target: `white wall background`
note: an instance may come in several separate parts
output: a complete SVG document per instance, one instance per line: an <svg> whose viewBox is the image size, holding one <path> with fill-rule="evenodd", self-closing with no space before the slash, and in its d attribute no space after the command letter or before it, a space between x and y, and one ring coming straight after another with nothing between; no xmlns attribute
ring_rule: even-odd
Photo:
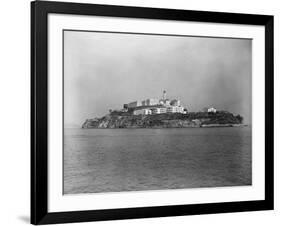
<svg viewBox="0 0 281 226"><path fill-rule="evenodd" d="M0 225L24 225L29 223L30 193L30 127L30 7L30 2L27 0L15 0L11 1L1 1L0 23L1 27L0 44L0 55L1 59L0 74L0 178L1 183L0 188ZM275 137L275 211L265 211L208 215L130 220L89 223L82 223L85 225L93 224L102 226L119 225L157 225L161 226L170 225L214 225L218 226L223 225L280 225L281 219L281 202L280 195L281 183L279 179L281 170L279 162L281 155L279 151L281 148L281 126L281 120L279 116L281 113L281 102L279 98L281 95L281 87L280 68L277 62L281 62L281 51L280 47L281 33L280 29L281 21L281 10L280 1L276 0L258 0L254 1L246 0L214 0L210 1L206 0L148 0L81 0L78 2L85 2L105 4L117 4L124 5L171 8L212 11L220 11L244 13L265 14L275 15Z"/></svg>

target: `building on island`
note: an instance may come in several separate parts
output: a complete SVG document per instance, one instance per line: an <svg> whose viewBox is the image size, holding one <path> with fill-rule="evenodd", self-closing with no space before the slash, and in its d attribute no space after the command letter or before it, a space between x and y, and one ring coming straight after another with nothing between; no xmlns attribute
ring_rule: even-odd
<svg viewBox="0 0 281 226"><path fill-rule="evenodd" d="M149 106L158 105L159 103L159 99L151 98L149 99L143 100L142 102L142 106Z"/></svg>
<svg viewBox="0 0 281 226"><path fill-rule="evenodd" d="M180 106L171 106L167 107L167 113L184 113L184 107Z"/></svg>
<svg viewBox="0 0 281 226"><path fill-rule="evenodd" d="M215 108L211 107L209 108L208 108L207 112L210 113L216 113L217 111Z"/></svg>
<svg viewBox="0 0 281 226"><path fill-rule="evenodd" d="M180 100L176 99L174 99L170 101L167 97L167 93L164 89L163 93L162 98L163 99L151 98L140 101L136 101L126 104L124 104L124 108L125 108L130 112L131 112L135 115L146 115L154 114L175 113L179 113L186 114L187 110L182 106L181 105Z"/></svg>
<svg viewBox="0 0 281 226"><path fill-rule="evenodd" d="M163 107L157 107L152 109L152 114L162 114L167 113L167 108Z"/></svg>
<svg viewBox="0 0 281 226"><path fill-rule="evenodd" d="M204 109L203 107L203 112L214 113L218 112L217 111L217 109L213 107L205 107Z"/></svg>
<svg viewBox="0 0 281 226"><path fill-rule="evenodd" d="M152 110L146 108L144 109L137 109L133 111L133 114L136 115L151 115L152 114Z"/></svg>
<svg viewBox="0 0 281 226"><path fill-rule="evenodd" d="M135 101L127 104L128 106L128 108L134 108L142 105L141 102L142 101Z"/></svg>

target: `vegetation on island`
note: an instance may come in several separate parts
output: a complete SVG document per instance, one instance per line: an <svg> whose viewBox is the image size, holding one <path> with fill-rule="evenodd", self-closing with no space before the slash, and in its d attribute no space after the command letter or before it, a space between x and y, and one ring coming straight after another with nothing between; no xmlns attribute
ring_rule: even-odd
<svg viewBox="0 0 281 226"><path fill-rule="evenodd" d="M82 128L178 128L201 127L211 127L218 126L216 127L227 126L237 126L243 124L243 117L239 115L235 115L231 113L226 111L208 112L190 112L186 114L178 113L166 113L162 114L142 115L135 115L130 112L112 111L106 116L100 118L88 119L83 123Z"/></svg>

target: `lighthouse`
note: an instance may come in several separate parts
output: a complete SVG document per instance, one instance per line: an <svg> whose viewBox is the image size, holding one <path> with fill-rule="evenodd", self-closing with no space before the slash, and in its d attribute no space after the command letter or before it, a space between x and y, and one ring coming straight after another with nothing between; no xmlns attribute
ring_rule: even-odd
<svg viewBox="0 0 281 226"><path fill-rule="evenodd" d="M163 93L163 98L161 99L166 100L166 90L164 90Z"/></svg>

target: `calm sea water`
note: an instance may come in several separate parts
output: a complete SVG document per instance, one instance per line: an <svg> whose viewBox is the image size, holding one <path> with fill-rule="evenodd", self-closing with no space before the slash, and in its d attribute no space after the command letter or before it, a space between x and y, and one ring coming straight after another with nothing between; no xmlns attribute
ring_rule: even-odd
<svg viewBox="0 0 281 226"><path fill-rule="evenodd" d="M252 180L251 163L251 127L246 127L228 128L203 128L149 129L65 129L64 142L64 194L103 192L109 192L171 189L205 187L233 186L250 185Z"/></svg>

